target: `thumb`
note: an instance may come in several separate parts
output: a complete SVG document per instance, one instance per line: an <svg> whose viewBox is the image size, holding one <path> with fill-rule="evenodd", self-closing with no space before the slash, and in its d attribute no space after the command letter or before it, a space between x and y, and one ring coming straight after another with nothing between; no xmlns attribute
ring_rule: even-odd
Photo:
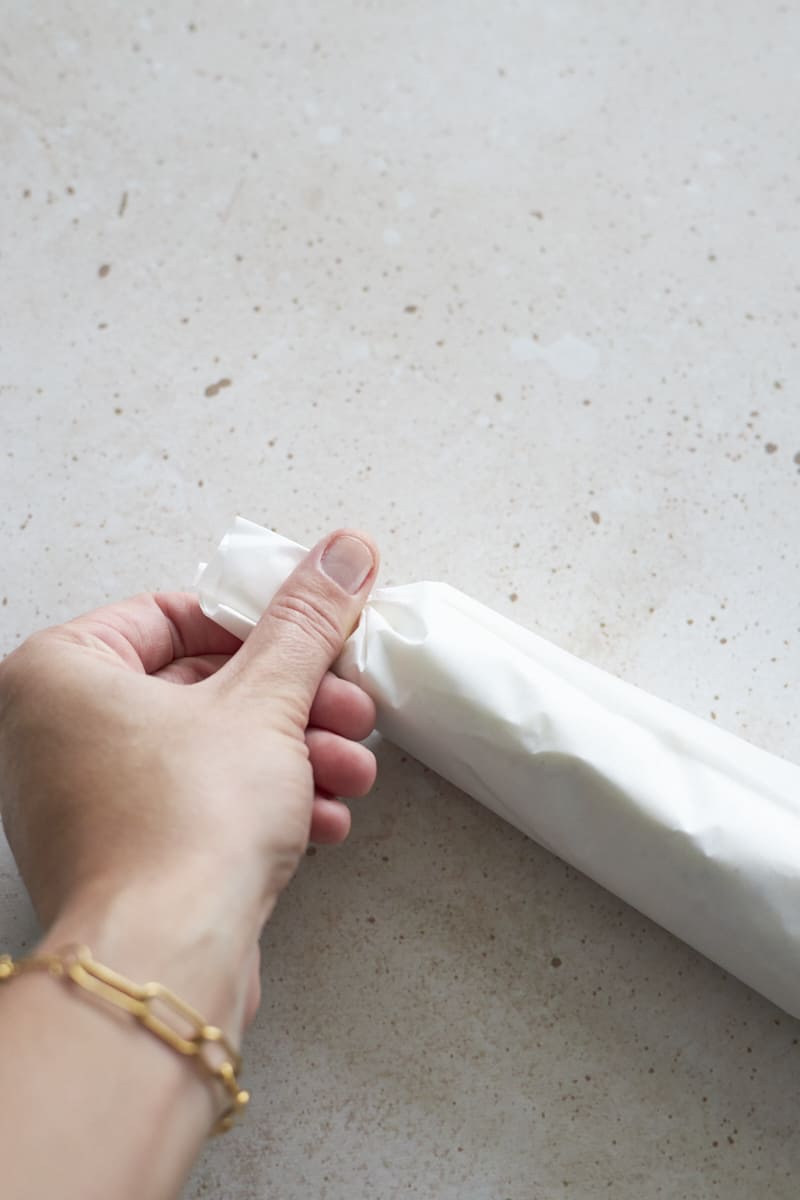
<svg viewBox="0 0 800 1200"><path fill-rule="evenodd" d="M341 529L320 542L299 565L278 591L260 621L236 655L237 676L256 688L286 699L306 723L311 705L324 675L341 652L345 641L356 625L377 571L379 556L373 542L365 534Z"/></svg>

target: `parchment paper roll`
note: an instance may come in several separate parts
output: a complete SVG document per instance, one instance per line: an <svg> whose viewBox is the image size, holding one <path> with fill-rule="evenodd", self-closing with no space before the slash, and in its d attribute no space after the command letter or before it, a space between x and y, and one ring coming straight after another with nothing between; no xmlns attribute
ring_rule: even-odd
<svg viewBox="0 0 800 1200"><path fill-rule="evenodd" d="M445 584L424 582L376 590L334 670L363 687L377 703L379 729L385 736L545 846L794 1015L800 1017L800 769L569 654ZM202 607L217 622L244 639L277 589L305 553L302 547L240 517L231 528L197 581Z"/></svg>

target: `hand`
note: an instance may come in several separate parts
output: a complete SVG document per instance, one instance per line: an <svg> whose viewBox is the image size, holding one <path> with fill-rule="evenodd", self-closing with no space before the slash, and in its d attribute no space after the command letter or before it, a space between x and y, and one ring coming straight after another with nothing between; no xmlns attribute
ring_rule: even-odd
<svg viewBox="0 0 800 1200"><path fill-rule="evenodd" d="M143 595L33 636L0 665L0 800L7 837L52 946L83 940L125 974L159 978L237 1036L257 1005L257 940L264 922L295 870L310 838L339 843L349 833L350 813L336 795L363 796L374 782L375 758L359 742L374 726L374 707L363 691L327 673L357 621L377 569L377 551L360 535L338 533L316 547L288 580L245 645L207 620L192 595Z"/></svg>

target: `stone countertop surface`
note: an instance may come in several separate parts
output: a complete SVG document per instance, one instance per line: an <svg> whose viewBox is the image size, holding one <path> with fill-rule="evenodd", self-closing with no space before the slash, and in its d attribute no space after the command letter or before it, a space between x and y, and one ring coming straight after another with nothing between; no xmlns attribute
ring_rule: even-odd
<svg viewBox="0 0 800 1200"><path fill-rule="evenodd" d="M4 149L0 246L1 650L36 628L140 589L184 586L236 511L307 543L343 523L371 529L384 551L383 582L443 578L572 651L787 758L800 758L800 349L800 162L797 150L799 13L791 6L754 0L651 2L470 0L124 4L10 0L1 31L0 135ZM311 851L264 936L264 1004L246 1045L252 1108L236 1132L209 1145L185 1190L186 1199L422 1197L426 1200L717 1200L795 1200L800 1172L800 1024L396 750L383 744L374 796L354 804L354 833L344 849ZM5 843L0 850L0 944L20 951L36 932Z"/></svg>

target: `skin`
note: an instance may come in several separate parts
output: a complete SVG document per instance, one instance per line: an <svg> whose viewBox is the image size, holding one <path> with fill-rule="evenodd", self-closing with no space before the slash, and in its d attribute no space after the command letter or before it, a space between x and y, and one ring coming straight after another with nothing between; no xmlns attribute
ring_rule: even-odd
<svg viewBox="0 0 800 1200"><path fill-rule="evenodd" d="M40 952L79 942L89 944L97 960L141 983L155 978L195 1007L238 1045L259 1004L259 935L310 841L340 843L350 830L350 813L336 795L364 796L375 779L375 758L360 742L374 727L375 709L366 694L328 672L359 616L377 569L377 551L364 535L341 531L318 545L285 584L244 646L204 617L194 597L182 594L143 595L33 636L0 665L0 803L6 835L45 931ZM129 1019L48 975L29 973L0 987L0 1157L3 1193L21 1200L56 1193L63 1199L159 1200L176 1195L225 1098L197 1069Z"/></svg>

